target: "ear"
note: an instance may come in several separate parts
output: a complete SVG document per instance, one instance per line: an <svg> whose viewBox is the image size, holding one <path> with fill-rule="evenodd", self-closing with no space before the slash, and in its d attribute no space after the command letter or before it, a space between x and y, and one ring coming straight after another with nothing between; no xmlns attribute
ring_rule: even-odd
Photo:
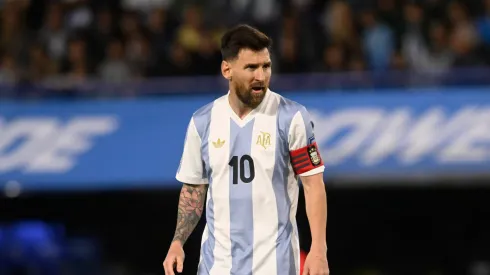
<svg viewBox="0 0 490 275"><path fill-rule="evenodd" d="M232 76L232 71L231 64L228 62L224 60L223 60L221 64L221 72L224 78L228 79L226 80L231 80Z"/></svg>

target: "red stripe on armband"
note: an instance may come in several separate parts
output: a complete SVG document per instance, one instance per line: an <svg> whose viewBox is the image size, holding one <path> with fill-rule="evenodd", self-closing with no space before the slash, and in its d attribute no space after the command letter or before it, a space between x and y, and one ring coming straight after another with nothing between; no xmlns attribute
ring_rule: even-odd
<svg viewBox="0 0 490 275"><path fill-rule="evenodd" d="M290 152L291 160L293 168L295 174L301 174L309 171L322 165L323 165L323 161L318 150L317 144L318 143L314 142L307 146L291 151Z"/></svg>

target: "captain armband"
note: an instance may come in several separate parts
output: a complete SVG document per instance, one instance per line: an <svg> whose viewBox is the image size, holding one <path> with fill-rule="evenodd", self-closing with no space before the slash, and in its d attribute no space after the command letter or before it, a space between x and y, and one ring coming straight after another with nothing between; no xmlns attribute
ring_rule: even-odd
<svg viewBox="0 0 490 275"><path fill-rule="evenodd" d="M318 143L314 142L309 145L292 151L290 151L291 160L294 172L298 175L309 171L323 165L323 161L318 150L317 144Z"/></svg>

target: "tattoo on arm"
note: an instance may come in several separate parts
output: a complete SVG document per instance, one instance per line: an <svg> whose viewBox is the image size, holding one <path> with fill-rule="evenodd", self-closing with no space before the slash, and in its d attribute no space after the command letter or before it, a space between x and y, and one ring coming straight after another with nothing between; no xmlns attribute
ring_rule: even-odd
<svg viewBox="0 0 490 275"><path fill-rule="evenodd" d="M176 230L174 236L173 241L179 240L183 245L191 234L195 227L198 223L201 217L203 211L206 194L208 186L206 185L192 185L184 184L181 190L179 201L178 210L178 214Z"/></svg>

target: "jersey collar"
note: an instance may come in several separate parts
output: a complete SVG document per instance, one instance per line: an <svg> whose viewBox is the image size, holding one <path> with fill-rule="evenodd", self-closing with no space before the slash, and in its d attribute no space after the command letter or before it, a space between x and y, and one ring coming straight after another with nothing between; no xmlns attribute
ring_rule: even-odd
<svg viewBox="0 0 490 275"><path fill-rule="evenodd" d="M262 102L254 109L242 119L234 112L230 105L229 100L230 91L228 91L226 98L226 103L227 109L230 114L230 116L240 128L244 126L254 118L259 113L263 112L264 107L265 109L266 103L265 103L269 98L271 93L272 92L268 89L264 98Z"/></svg>

